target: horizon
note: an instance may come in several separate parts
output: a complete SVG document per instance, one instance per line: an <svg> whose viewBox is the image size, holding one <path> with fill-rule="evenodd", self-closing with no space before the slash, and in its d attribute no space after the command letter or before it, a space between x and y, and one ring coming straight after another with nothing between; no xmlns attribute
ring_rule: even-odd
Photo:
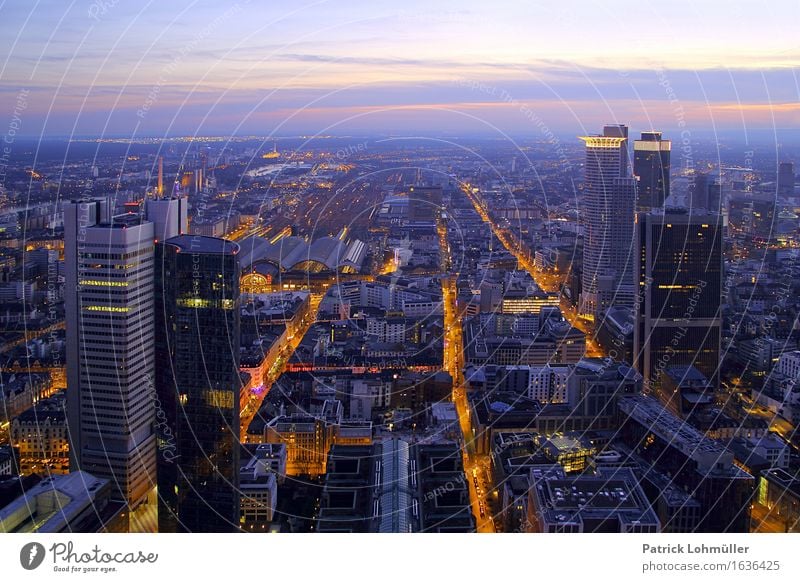
<svg viewBox="0 0 800 582"><path fill-rule="evenodd" d="M646 129L747 133L794 128L800 119L796 70L800 55L790 40L800 7L791 2L774 2L755 12L717 0L699 5L686 0L663 6L655 2L584 4L553 7L543 2L489 6L476 2L444 2L432 8L413 0L400 9L388 2L354 3L343 9L323 0L297 6L284 2L258 7L247 0L228 7L201 0L133 8L113 1L66 7L57 2L3 7L5 34L0 41L8 56L0 67L0 109L7 124L18 118L19 136L40 137L138 137L261 134L368 134L376 131L468 135L541 134L543 126L557 135L584 134L605 123L621 123Z"/></svg>

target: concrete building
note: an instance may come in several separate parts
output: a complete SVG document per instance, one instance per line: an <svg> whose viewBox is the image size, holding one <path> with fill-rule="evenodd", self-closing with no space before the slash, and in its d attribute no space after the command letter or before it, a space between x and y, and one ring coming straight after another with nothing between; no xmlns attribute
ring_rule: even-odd
<svg viewBox="0 0 800 582"><path fill-rule="evenodd" d="M133 510L143 503L155 486L156 462L155 408L153 395L154 335L153 285L154 281L154 225L135 214L112 216L108 200L72 201L64 205L66 289L65 298L67 346L67 413L70 430L70 458L72 471L86 471L111 483L113 499L124 501Z"/></svg>
<svg viewBox="0 0 800 582"><path fill-rule="evenodd" d="M278 495L277 474L273 472L269 466L258 459L254 457L244 463L240 470L239 477L240 511L240 528L245 531L252 532L265 532L275 517Z"/></svg>
<svg viewBox="0 0 800 582"><path fill-rule="evenodd" d="M123 502L113 499L113 488L107 479L98 478L83 471L76 471L66 475L52 476L43 480L20 497L0 510L0 533L79 533L118 532L127 530L127 521L121 517L127 507Z"/></svg>

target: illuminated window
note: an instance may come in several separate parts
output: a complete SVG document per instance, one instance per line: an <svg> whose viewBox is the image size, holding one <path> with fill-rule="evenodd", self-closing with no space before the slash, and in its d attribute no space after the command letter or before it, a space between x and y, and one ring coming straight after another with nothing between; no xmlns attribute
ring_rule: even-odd
<svg viewBox="0 0 800 582"><path fill-rule="evenodd" d="M231 409L234 407L234 395L233 391L219 390L207 390L203 392L203 396L205 403L209 406L220 408Z"/></svg>
<svg viewBox="0 0 800 582"><path fill-rule="evenodd" d="M196 297L186 298L178 299L177 305L181 307L185 307L197 309L202 308L206 308L210 307L211 303L209 300Z"/></svg>
<svg viewBox="0 0 800 582"><path fill-rule="evenodd" d="M118 287L126 287L130 284L128 282L110 281L88 280L82 280L78 283L83 286L95 286Z"/></svg>

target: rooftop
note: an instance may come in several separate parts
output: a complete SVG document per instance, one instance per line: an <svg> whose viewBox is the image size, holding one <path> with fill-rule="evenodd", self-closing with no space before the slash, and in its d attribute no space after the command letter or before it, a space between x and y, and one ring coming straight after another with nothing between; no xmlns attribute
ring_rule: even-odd
<svg viewBox="0 0 800 582"><path fill-rule="evenodd" d="M530 470L530 480L533 485L530 490L530 498L538 518L545 531L552 531L565 526L570 529L578 526L581 531L602 532L638 530L657 532L661 528L658 519L640 486L633 469L620 467L608 468L598 468L596 475L581 475L568 478L562 469L555 465L539 465Z"/></svg>
<svg viewBox="0 0 800 582"><path fill-rule="evenodd" d="M108 480L95 477L83 471L77 471L68 474L50 477L43 480L14 501L0 510L0 532L26 532L57 533L67 531L97 531L97 528L82 528L83 522L101 520L97 525L101 527L105 507L97 503L97 498L108 484Z"/></svg>
<svg viewBox="0 0 800 582"><path fill-rule="evenodd" d="M237 254L241 248L237 243L223 239L213 237L198 235L181 235L166 240L165 244L173 246L177 248L179 252L184 252L206 254Z"/></svg>

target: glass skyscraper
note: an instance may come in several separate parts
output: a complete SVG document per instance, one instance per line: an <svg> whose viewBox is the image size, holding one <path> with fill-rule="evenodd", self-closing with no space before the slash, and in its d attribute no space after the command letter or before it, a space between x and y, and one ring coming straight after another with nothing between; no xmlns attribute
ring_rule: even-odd
<svg viewBox="0 0 800 582"><path fill-rule="evenodd" d="M643 374L646 389L658 391L664 371L670 367L693 365L709 379L714 387L718 386L720 349L723 233L723 217L715 213L688 212L686 208L637 214L636 243L639 249L637 267L636 325L634 331L634 356L636 367Z"/></svg>
<svg viewBox="0 0 800 582"><path fill-rule="evenodd" d="M603 311L613 305L629 305L633 295L633 282L632 269L635 253L632 245L636 195L635 180L629 176L628 137L628 128L624 125L604 127L603 135L581 137L585 144L585 165L583 221L585 225L580 307L581 314L589 318L596 318Z"/></svg>
<svg viewBox="0 0 800 582"><path fill-rule="evenodd" d="M196 235L180 235L158 244L156 279L156 351L159 355L156 370L156 381L160 410L157 414L157 429L159 450L159 531L223 532L238 530L240 509L238 480L239 468L240 404L239 339L240 317L238 244L226 240Z"/></svg>
<svg viewBox="0 0 800 582"><path fill-rule="evenodd" d="M671 144L670 140L663 140L661 132L641 132L641 139L634 141L633 171L638 180L637 187L638 192L637 207L638 211L648 211L652 209L662 208L666 199L670 194L670 166Z"/></svg>

